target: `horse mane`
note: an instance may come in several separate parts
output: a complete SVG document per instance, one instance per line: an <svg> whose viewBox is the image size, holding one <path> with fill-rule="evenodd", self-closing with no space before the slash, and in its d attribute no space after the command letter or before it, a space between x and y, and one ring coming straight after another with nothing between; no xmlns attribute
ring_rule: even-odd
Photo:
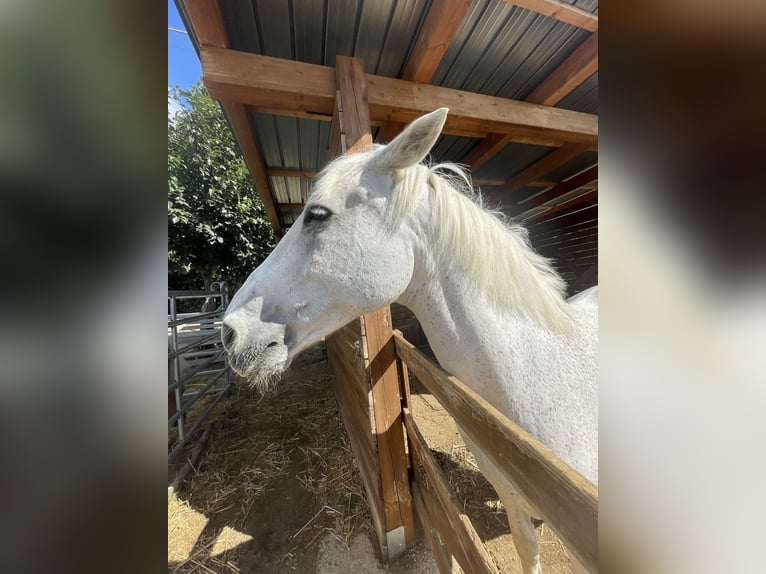
<svg viewBox="0 0 766 574"><path fill-rule="evenodd" d="M415 212L421 191L428 189L431 215L425 225L429 231L435 264L473 278L472 283L487 292L498 306L521 312L543 324L555 329L567 331L571 325L569 309L564 297L566 284L547 259L532 250L527 229L518 224L509 222L500 211L487 209L481 194L473 190L469 174L459 165L452 163L442 163L428 166L420 164L396 173L394 191L388 214L393 220L400 221Z"/></svg>
<svg viewBox="0 0 766 574"><path fill-rule="evenodd" d="M394 191L386 209L386 219L392 231L414 214L420 200L420 194L428 190L431 216L424 224L430 237L434 263L456 274L472 278L468 285L483 289L499 307L522 313L546 326L565 332L572 328L569 307L564 298L566 283L550 264L550 260L538 254L532 249L526 228L508 221L500 211L487 209L480 193L474 191L469 175L459 164L441 163L433 165L420 164L394 172ZM338 157L325 167L320 178L323 184L311 194L317 197L328 194L353 171L360 169L370 160L374 161L374 152L383 146L375 145L363 152Z"/></svg>

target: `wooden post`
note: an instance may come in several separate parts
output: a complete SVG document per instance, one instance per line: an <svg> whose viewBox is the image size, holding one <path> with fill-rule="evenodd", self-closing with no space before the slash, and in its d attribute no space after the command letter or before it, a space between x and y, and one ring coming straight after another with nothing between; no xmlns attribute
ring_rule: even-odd
<svg viewBox="0 0 766 574"><path fill-rule="evenodd" d="M356 347L356 352L365 369L365 381L361 383L361 388L369 388L369 412L355 413L345 406L342 411L347 429L351 429L360 417L368 416L368 426L372 441L375 464L369 465L369 453L355 452L357 459L366 460L366 469L361 469L370 504L383 558L392 558L401 554L414 540L414 520L404 439L400 383L393 339L390 306L361 317L361 333L358 341L349 342ZM336 63L337 86L336 101L331 125L328 159L344 153L357 153L372 145L366 82L362 60L338 55ZM361 382L339 380L336 388L341 404L348 404L345 398L350 386L357 388ZM328 337L328 352L341 352L345 348L341 340L345 335L340 332ZM339 373L343 370L337 358L330 358ZM365 449L369 443L356 440L357 448ZM349 372L346 368L342 376L348 378ZM378 472L373 477L370 470Z"/></svg>

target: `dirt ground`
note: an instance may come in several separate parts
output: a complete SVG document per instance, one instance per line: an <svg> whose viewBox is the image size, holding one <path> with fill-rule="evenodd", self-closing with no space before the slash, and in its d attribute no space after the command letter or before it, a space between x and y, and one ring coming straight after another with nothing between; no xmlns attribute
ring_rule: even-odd
<svg viewBox="0 0 766 574"><path fill-rule="evenodd" d="M338 410L330 373L323 355L323 345L314 346L301 356L279 384L264 394L241 383L234 399L224 401L212 417L212 435L197 468L179 492L168 490L168 571L173 573L364 574L434 574L438 572L427 543L419 532L419 543L396 561L382 563L358 473ZM520 569L505 516L492 489L480 473L461 440L453 422L436 401L413 380L412 411L429 445L442 465L457 496L502 574L516 574ZM542 525L537 528L541 543L541 561L545 574L562 574L570 571L567 553L551 531ZM169 468L169 478L178 469Z"/></svg>

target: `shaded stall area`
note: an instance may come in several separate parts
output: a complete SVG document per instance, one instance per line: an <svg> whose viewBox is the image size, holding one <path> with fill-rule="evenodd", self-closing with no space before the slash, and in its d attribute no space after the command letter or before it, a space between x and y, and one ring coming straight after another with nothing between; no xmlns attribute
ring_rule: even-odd
<svg viewBox="0 0 766 574"><path fill-rule="evenodd" d="M596 1L578 0L574 5L548 0L444 0L392 2L218 2L214 0L179 0L178 6L202 63L204 84L223 107L278 239L298 218L317 173L331 158L392 140L408 121L442 106L451 108L442 134L433 150L433 160L466 163L489 204L528 228L533 246L555 262L573 294L597 283L598 197L598 119L597 115L598 22ZM365 511L341 510L320 490L307 501L272 508L290 527L294 547L281 543L268 550L269 533L256 527L249 512L242 510L249 557L240 563L256 569L264 562L277 569L295 559L299 572L308 550L321 565L321 538L307 538L318 528L353 548L353 536L344 536L342 515L363 519L383 560L409 555L418 544L417 527L421 525L439 572L514 572L518 565L506 557L514 552L508 539L495 559L484 543L504 537L501 531L474 526L453 486L450 466L470 465L470 458L453 460L457 442L437 460L426 440L428 419L419 420L408 386L410 369L476 443L488 447L499 466L547 521L541 528L547 572L568 571L567 559L556 538L545 538L545 528L554 529L583 564L596 573L597 489L423 355L429 349L416 320L403 309L388 307L358 318L326 339L338 414L348 437L342 452L356 464L355 483ZM283 487L308 476L312 454L286 461L272 482ZM289 436L299 437L303 431L281 415L273 422ZM209 509L217 518L233 511L226 505ZM293 522L290 515L306 505L312 508ZM483 503L491 514L500 511L489 497ZM400 326L413 341L393 333ZM437 417L441 429L451 424ZM354 571L346 564L335 571Z"/></svg>

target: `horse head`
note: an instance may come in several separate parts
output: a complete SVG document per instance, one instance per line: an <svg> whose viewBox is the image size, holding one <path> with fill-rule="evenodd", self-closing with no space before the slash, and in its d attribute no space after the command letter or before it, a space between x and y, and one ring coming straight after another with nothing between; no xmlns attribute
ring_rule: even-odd
<svg viewBox="0 0 766 574"><path fill-rule="evenodd" d="M414 268L413 231L402 225L392 225L390 214L397 178L422 161L435 143L445 122L448 110L441 108L414 121L387 146L376 146L370 150L337 158L322 171L302 213L268 258L253 272L233 298L225 315L222 338L234 370L257 384L262 384L281 374L297 354L359 315L373 311L396 300L409 285Z"/></svg>

